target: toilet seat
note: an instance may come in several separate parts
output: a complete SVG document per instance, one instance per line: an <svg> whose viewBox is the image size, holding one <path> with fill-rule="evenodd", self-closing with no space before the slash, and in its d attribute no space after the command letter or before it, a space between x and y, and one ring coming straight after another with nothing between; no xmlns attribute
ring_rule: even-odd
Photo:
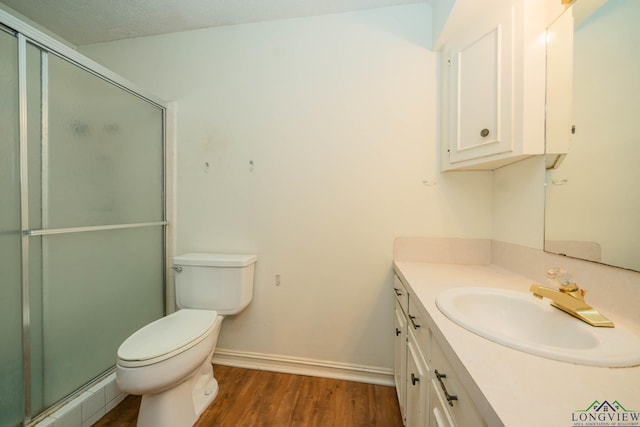
<svg viewBox="0 0 640 427"><path fill-rule="evenodd" d="M150 365L165 360L185 351L203 341L214 326L218 316L216 311L210 310L202 310L182 309L147 325L136 332L124 341L117 351L117 364L124 367L138 367Z"/></svg>

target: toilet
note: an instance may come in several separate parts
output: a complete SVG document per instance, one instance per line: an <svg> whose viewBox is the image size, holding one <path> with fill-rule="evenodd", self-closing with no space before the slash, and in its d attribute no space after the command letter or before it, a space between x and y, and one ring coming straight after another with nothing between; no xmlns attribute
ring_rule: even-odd
<svg viewBox="0 0 640 427"><path fill-rule="evenodd" d="M252 299L255 255L189 253L174 258L176 304L179 310L145 326L127 338L117 350L116 378L118 386L126 393L142 396L137 427L173 427L192 426L217 395L218 389L211 362L224 316L238 313L244 309Z"/></svg>

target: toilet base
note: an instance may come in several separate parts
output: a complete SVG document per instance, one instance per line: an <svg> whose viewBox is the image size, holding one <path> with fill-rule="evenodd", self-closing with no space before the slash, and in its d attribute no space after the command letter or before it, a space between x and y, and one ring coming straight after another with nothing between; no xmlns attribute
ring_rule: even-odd
<svg viewBox="0 0 640 427"><path fill-rule="evenodd" d="M192 386L192 400L196 416L196 420L215 398L217 396L219 388L217 381L214 377L212 364L209 362L202 365L196 374L191 378ZM207 359L210 361L211 357Z"/></svg>
<svg viewBox="0 0 640 427"><path fill-rule="evenodd" d="M121 390L127 393L142 396L137 427L191 427L218 394L218 384L213 375L211 360L224 316L218 315L205 339L187 350L154 364L129 367L117 364L116 375L117 382Z"/></svg>
<svg viewBox="0 0 640 427"><path fill-rule="evenodd" d="M208 361L200 367L196 373L187 380L176 386L163 392L151 395L143 395L141 402L137 423L137 427L189 427L193 425L204 411L214 400L218 392L218 384L213 375L211 363Z"/></svg>

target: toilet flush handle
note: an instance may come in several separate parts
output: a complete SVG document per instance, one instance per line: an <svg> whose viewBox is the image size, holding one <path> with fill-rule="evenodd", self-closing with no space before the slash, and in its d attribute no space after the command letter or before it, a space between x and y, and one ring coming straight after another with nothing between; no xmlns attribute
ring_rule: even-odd
<svg viewBox="0 0 640 427"><path fill-rule="evenodd" d="M172 269L173 269L177 272L180 273L178 272L182 272L182 267L180 266L173 266Z"/></svg>

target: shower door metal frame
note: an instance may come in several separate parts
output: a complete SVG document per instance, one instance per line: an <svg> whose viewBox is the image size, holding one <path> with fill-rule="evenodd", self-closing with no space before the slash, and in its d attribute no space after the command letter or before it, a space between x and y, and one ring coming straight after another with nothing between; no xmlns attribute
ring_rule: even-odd
<svg viewBox="0 0 640 427"><path fill-rule="evenodd" d="M175 181L175 162L176 108L175 103L162 100L74 50L68 46L38 30L0 9L0 25L12 31L18 42L19 128L21 221L22 323L23 356L24 424L28 424L32 419L31 341L29 278L29 237L36 236L156 226L164 226L164 265L165 313L172 308L169 300L171 284L170 256L174 255L175 227L169 226L174 222L176 210L174 201ZM163 187L162 192L163 204L162 221L128 224L49 229L44 222L42 229L33 229L29 228L27 132L27 60L26 56L27 44L32 44L43 50L42 58L49 54L53 54L94 75L156 106L162 110ZM48 97L48 83L46 75L47 63L46 59L42 62L42 95L41 102L46 102ZM42 122L42 142L45 146L48 142L47 121L47 108L43 103Z"/></svg>

